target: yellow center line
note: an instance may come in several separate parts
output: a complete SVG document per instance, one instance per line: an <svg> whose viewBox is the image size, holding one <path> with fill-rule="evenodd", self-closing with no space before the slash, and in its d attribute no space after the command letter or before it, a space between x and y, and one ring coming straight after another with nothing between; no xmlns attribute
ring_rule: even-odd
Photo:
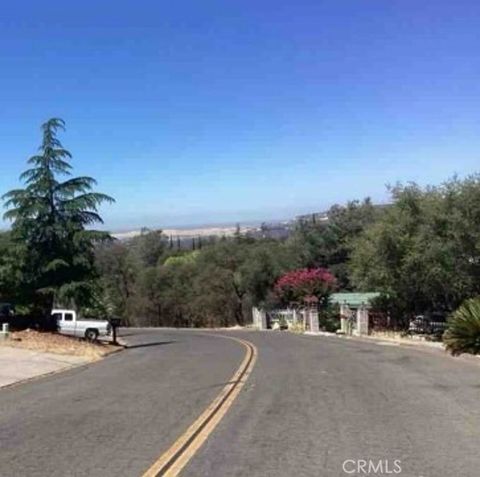
<svg viewBox="0 0 480 477"><path fill-rule="evenodd" d="M187 464L204 443L230 408L246 382L254 367L257 357L257 349L253 344L243 339L222 335L212 335L208 336L216 336L231 339L240 343L246 348L246 354L240 366L227 384L201 415L195 421L155 463L144 473L141 477L176 477Z"/></svg>

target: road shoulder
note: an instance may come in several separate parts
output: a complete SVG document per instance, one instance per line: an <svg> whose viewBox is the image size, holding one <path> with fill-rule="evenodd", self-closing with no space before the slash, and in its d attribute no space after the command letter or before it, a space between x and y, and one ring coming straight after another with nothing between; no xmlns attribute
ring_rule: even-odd
<svg viewBox="0 0 480 477"><path fill-rule="evenodd" d="M421 351L430 352L455 360L469 362L480 366L480 355L463 354L459 356L451 356L447 351L443 343L424 340L393 337L382 335L365 335L361 336L355 335L349 336L328 332L306 332L301 335L312 337L321 337L334 338L343 341L348 341L368 343L372 343L381 346L393 346L414 349Z"/></svg>
<svg viewBox="0 0 480 477"><path fill-rule="evenodd" d="M76 366L80 366L89 363L91 360L85 357L61 355L11 347L7 346L0 346L0 388L15 385L54 373L66 370Z"/></svg>
<svg viewBox="0 0 480 477"><path fill-rule="evenodd" d="M35 331L13 332L8 339L0 343L0 388L15 385L56 373L68 370L74 367L85 365L99 360L124 348L104 343L90 343L70 337L63 336L53 333L39 333Z"/></svg>

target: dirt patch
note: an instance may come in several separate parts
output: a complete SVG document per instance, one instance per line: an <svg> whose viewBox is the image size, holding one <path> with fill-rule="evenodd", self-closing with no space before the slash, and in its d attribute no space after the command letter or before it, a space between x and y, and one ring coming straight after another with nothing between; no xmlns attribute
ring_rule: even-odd
<svg viewBox="0 0 480 477"><path fill-rule="evenodd" d="M7 340L0 342L1 346L7 346L26 349L35 351L53 353L62 355L79 356L85 357L93 361L101 358L113 352L118 351L121 347L99 342L92 343L76 338L49 332L41 332L30 330L16 332L12 332Z"/></svg>

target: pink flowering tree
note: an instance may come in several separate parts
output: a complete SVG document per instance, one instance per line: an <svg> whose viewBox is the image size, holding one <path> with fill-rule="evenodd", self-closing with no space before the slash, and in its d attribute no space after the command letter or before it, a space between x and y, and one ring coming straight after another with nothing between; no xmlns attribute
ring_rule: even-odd
<svg viewBox="0 0 480 477"><path fill-rule="evenodd" d="M329 295L336 289L336 280L333 274L326 269L322 268L315 268L311 269L303 269L291 271L285 274L278 279L274 287L275 294L283 304L312 305L317 305L322 307L327 304Z"/></svg>

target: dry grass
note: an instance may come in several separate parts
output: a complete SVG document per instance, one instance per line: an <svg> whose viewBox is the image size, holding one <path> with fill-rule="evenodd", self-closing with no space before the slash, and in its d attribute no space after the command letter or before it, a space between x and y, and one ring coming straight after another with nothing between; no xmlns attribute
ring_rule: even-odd
<svg viewBox="0 0 480 477"><path fill-rule="evenodd" d="M398 331L372 331L371 336L381 338L386 338L390 339L408 341L408 342L415 341L438 342L442 341L433 335L417 335L415 334L411 335L402 330L402 332Z"/></svg>
<svg viewBox="0 0 480 477"><path fill-rule="evenodd" d="M42 352L54 353L56 354L85 357L93 361L101 358L119 349L119 347L104 343L92 343L72 337L60 335L56 333L46 332L39 332L31 330L10 333L10 339L0 342L3 346L9 346Z"/></svg>

